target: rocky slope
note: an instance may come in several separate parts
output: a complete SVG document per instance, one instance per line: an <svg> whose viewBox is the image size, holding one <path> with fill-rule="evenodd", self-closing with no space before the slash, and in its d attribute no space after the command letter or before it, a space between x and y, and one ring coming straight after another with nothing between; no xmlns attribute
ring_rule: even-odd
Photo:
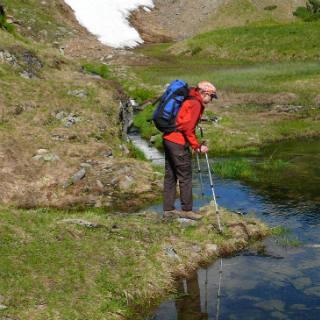
<svg viewBox="0 0 320 320"><path fill-rule="evenodd" d="M3 1L4 8L15 31L11 33L4 29L0 29L0 166L0 203L22 207L52 206L61 208L78 206L113 207L141 205L145 199L153 198L159 189L158 177L150 165L131 158L130 146L121 140L122 134L119 119L120 110L119 103L120 99L125 99L125 95L112 74L112 67L102 63L113 59L115 61L130 60L130 56L124 50L116 51L102 45L76 22L69 7L59 0L47 2L41 0L22 5L19 1ZM99 74L99 70L104 70L103 74Z"/></svg>
<svg viewBox="0 0 320 320"><path fill-rule="evenodd" d="M223 27L238 26L265 21L289 21L294 19L292 13L296 7L305 4L304 0L223 0L201 0L197 1L187 0L155 0L155 9L148 13L142 9L135 12L132 16L131 21L138 29L146 42L161 42L173 40L181 40L195 35L201 32Z"/></svg>

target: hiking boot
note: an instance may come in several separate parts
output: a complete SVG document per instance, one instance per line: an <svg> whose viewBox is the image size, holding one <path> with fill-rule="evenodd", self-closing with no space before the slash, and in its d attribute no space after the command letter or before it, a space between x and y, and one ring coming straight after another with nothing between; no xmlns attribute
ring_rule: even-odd
<svg viewBox="0 0 320 320"><path fill-rule="evenodd" d="M166 219L171 219L178 218L179 216L179 211L177 210L172 210L168 211L164 211L163 214L163 218Z"/></svg>
<svg viewBox="0 0 320 320"><path fill-rule="evenodd" d="M182 211L184 210L180 211L179 210L178 214L180 218L184 218L194 220L199 220L203 218L200 214L193 211Z"/></svg>

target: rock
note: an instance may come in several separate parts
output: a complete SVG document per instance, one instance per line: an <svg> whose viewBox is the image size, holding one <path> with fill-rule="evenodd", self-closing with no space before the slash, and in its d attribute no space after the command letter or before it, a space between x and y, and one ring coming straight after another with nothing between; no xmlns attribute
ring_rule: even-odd
<svg viewBox="0 0 320 320"><path fill-rule="evenodd" d="M18 62L16 57L8 51L6 50L0 50L0 62L4 62L12 65L13 66L18 66Z"/></svg>
<svg viewBox="0 0 320 320"><path fill-rule="evenodd" d="M221 118L217 116L212 116L211 118L210 116L210 121L217 123L221 120Z"/></svg>
<svg viewBox="0 0 320 320"><path fill-rule="evenodd" d="M89 228L95 228L104 227L104 225L99 224L91 222L86 220L80 219L64 219L60 221L60 223L73 224L74 224L82 226Z"/></svg>
<svg viewBox="0 0 320 320"><path fill-rule="evenodd" d="M208 253L210 255L212 255L218 252L218 246L215 244L206 244L205 249Z"/></svg>
<svg viewBox="0 0 320 320"><path fill-rule="evenodd" d="M177 254L177 253L174 248L170 246L166 246L164 249L166 255L169 257L180 261L181 259Z"/></svg>
<svg viewBox="0 0 320 320"><path fill-rule="evenodd" d="M301 106L287 105L286 105L277 105L273 107L274 110L278 112L283 112L294 113L299 111L305 107Z"/></svg>
<svg viewBox="0 0 320 320"><path fill-rule="evenodd" d="M23 55L23 60L25 64L26 64L28 68L28 72L33 73L36 71L40 70L43 66L42 62L31 52L29 51L25 51Z"/></svg>
<svg viewBox="0 0 320 320"><path fill-rule="evenodd" d="M48 150L44 149L40 149L37 151L37 155L36 155L31 159L39 161L41 160L49 162L52 162L60 160L59 156L58 156L54 154L49 152ZM39 152L41 153L38 153Z"/></svg>
<svg viewBox="0 0 320 320"><path fill-rule="evenodd" d="M126 175L122 177L119 182L119 187L120 191L124 192L129 191L134 183L134 181L132 177Z"/></svg>
<svg viewBox="0 0 320 320"><path fill-rule="evenodd" d="M77 89L73 90L69 90L68 92L68 96L69 95L75 96L81 98L86 98L88 96L88 92L86 90L82 89Z"/></svg>
<svg viewBox="0 0 320 320"><path fill-rule="evenodd" d="M88 163L81 163L80 166L81 168L88 169L92 168L92 165Z"/></svg>
<svg viewBox="0 0 320 320"><path fill-rule="evenodd" d="M63 112L65 111L62 111L58 112L55 116L56 119L58 120L62 120L68 116L67 113Z"/></svg>
<svg viewBox="0 0 320 320"><path fill-rule="evenodd" d="M60 160L60 159L57 155L49 153L50 154L43 155L43 160L46 161L51 162Z"/></svg>
<svg viewBox="0 0 320 320"><path fill-rule="evenodd" d="M68 128L72 126L81 120L81 119L77 114L69 113L69 114L64 111L61 111L52 115L58 120L62 121L64 124L64 126Z"/></svg>
<svg viewBox="0 0 320 320"><path fill-rule="evenodd" d="M45 149L38 149L36 153L38 154L36 155L42 155L50 153L49 152L49 150Z"/></svg>
<svg viewBox="0 0 320 320"><path fill-rule="evenodd" d="M21 72L20 75L21 77L27 79L31 79L35 78L35 75L34 74L30 72L25 70L26 71Z"/></svg>
<svg viewBox="0 0 320 320"><path fill-rule="evenodd" d="M104 185L103 184L100 180L96 180L96 183L99 189L103 190L104 189Z"/></svg>
<svg viewBox="0 0 320 320"><path fill-rule="evenodd" d="M130 153L129 149L124 145L120 145L119 147L122 152L126 155L129 155Z"/></svg>
<svg viewBox="0 0 320 320"><path fill-rule="evenodd" d="M54 134L51 136L52 140L59 141L65 141L65 137L61 135L55 134Z"/></svg>
<svg viewBox="0 0 320 320"><path fill-rule="evenodd" d="M108 158L113 156L113 154L112 150L111 150L104 152L102 155L107 158Z"/></svg>
<svg viewBox="0 0 320 320"><path fill-rule="evenodd" d="M200 253L201 251L201 247L198 245L193 245L192 247L192 251L196 253Z"/></svg>
<svg viewBox="0 0 320 320"><path fill-rule="evenodd" d="M71 127L72 126L81 120L80 119L77 115L76 115L70 114L62 121L66 124L63 125L67 128Z"/></svg>
<svg viewBox="0 0 320 320"><path fill-rule="evenodd" d="M153 136L151 136L149 142L150 144L154 144L156 141L157 136L155 135Z"/></svg>
<svg viewBox="0 0 320 320"><path fill-rule="evenodd" d="M71 179L72 183L74 184L78 182L85 177L86 173L86 170L83 168L81 169L72 176Z"/></svg>
<svg viewBox="0 0 320 320"><path fill-rule="evenodd" d="M193 226L197 224L198 223L194 220L183 218L178 218L177 220L181 225L183 227Z"/></svg>
<svg viewBox="0 0 320 320"><path fill-rule="evenodd" d="M8 308L7 306L0 304L0 311L4 310Z"/></svg>

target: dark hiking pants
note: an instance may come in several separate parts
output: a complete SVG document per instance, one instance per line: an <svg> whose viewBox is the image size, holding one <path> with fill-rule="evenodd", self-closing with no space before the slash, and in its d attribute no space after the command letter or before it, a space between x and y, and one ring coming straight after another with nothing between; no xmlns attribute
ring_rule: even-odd
<svg viewBox="0 0 320 320"><path fill-rule="evenodd" d="M193 206L192 191L192 161L191 154L190 150L188 146L178 144L168 141L164 139L163 142L165 153L165 166L164 189L164 202L163 207L164 211L169 211L175 209L174 205L176 197L176 190L177 180L179 183L180 193L181 209L187 211L191 211Z"/></svg>

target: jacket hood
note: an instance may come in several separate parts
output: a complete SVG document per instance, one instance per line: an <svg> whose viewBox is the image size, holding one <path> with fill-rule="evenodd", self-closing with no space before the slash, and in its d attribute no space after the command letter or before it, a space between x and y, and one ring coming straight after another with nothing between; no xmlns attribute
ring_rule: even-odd
<svg viewBox="0 0 320 320"><path fill-rule="evenodd" d="M201 104L202 106L203 104L203 100L201 94L195 89L197 88L191 88L189 92L189 96L197 99Z"/></svg>

